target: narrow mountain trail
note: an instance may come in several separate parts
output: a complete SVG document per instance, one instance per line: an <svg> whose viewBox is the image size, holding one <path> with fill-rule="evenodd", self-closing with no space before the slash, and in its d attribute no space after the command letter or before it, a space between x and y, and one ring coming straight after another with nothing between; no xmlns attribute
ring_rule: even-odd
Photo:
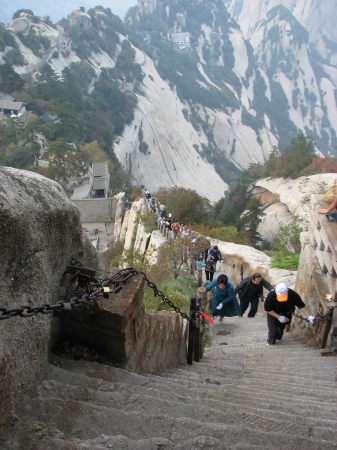
<svg viewBox="0 0 337 450"><path fill-rule="evenodd" d="M0 447L5 450L50 450L54 449L89 450L113 449L117 450L222 449L275 449L286 450L306 449L325 450L337 448L337 394L335 378L336 360L328 357L322 358L319 350L307 347L296 340L288 332L276 346L266 346L267 325L264 312L260 311L255 318L227 318L210 326L211 344L200 363L186 365L159 375L135 374L116 368L86 361L55 360L46 379L39 385L35 393L23 401L21 406L7 423L0 441Z"/></svg>

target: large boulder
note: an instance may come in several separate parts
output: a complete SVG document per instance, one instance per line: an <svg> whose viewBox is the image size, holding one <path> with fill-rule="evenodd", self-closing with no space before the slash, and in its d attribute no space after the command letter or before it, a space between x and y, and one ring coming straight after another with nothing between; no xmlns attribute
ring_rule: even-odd
<svg viewBox="0 0 337 450"><path fill-rule="evenodd" d="M301 220L300 224L305 228L309 225L311 208L310 203L310 198L312 194L324 196L323 195L337 180L337 175L333 173L327 173L294 179L272 178L266 178L257 180L251 188L250 195L260 198L265 208L265 212L258 230L263 239L272 243L277 236L280 225L285 225L291 223L296 216Z"/></svg>
<svg viewBox="0 0 337 450"><path fill-rule="evenodd" d="M1 268L0 281L1 296L0 307L6 309L24 305L52 304L65 298L68 278L64 273L72 257L82 260L84 264L97 263L92 246L83 234L79 219L79 211L68 198L59 184L35 173L0 166L0 230L1 234L0 249L0 264ZM58 334L58 321L51 316L38 314L29 318L14 317L0 321L0 420L3 420L9 408L9 397L14 404L47 370L49 349Z"/></svg>

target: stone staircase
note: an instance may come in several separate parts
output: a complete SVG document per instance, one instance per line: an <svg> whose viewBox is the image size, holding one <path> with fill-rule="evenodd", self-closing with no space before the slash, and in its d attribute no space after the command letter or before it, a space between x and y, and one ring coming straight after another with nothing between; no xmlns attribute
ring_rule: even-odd
<svg viewBox="0 0 337 450"><path fill-rule="evenodd" d="M21 405L8 421L0 438L0 448L4 450L59 450L110 450L227 449L329 450L337 448L337 392L335 378L336 358L321 358L321 351L306 347L287 334L274 346L266 346L266 320L262 312L253 319L244 318L227 318L211 327L212 346L208 348L202 361L191 366L183 365L177 369L158 375L139 375L115 368L86 361L55 360L46 379L39 385L35 394L23 400Z"/></svg>

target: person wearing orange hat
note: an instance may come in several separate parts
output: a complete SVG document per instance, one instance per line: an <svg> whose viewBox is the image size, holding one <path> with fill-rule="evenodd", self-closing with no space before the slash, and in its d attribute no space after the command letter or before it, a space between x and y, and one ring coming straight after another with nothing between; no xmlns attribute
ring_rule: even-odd
<svg viewBox="0 0 337 450"><path fill-rule="evenodd" d="M274 291L269 292L264 303L264 308L267 313L268 336L267 345L274 345L277 340L281 340L283 336L284 330L287 324L290 324L292 316L295 310L295 306L299 308L308 318L311 323L314 323L315 317L310 315L304 303L299 295L295 291L291 289L284 283L278 283L276 286Z"/></svg>

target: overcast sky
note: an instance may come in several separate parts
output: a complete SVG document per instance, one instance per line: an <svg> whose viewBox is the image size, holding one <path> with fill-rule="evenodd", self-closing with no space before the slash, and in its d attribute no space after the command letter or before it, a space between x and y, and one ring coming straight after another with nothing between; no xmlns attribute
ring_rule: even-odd
<svg viewBox="0 0 337 450"><path fill-rule="evenodd" d="M26 8L27 9L32 9L35 15L40 16L44 16L49 15L54 23L58 22L63 17L67 17L70 12L74 9L78 9L81 5L87 9L99 5L106 7L110 7L113 13L119 15L123 20L128 9L137 4L137 0L67 0L0 0L0 22L6 23L10 23L13 15L18 9Z"/></svg>

